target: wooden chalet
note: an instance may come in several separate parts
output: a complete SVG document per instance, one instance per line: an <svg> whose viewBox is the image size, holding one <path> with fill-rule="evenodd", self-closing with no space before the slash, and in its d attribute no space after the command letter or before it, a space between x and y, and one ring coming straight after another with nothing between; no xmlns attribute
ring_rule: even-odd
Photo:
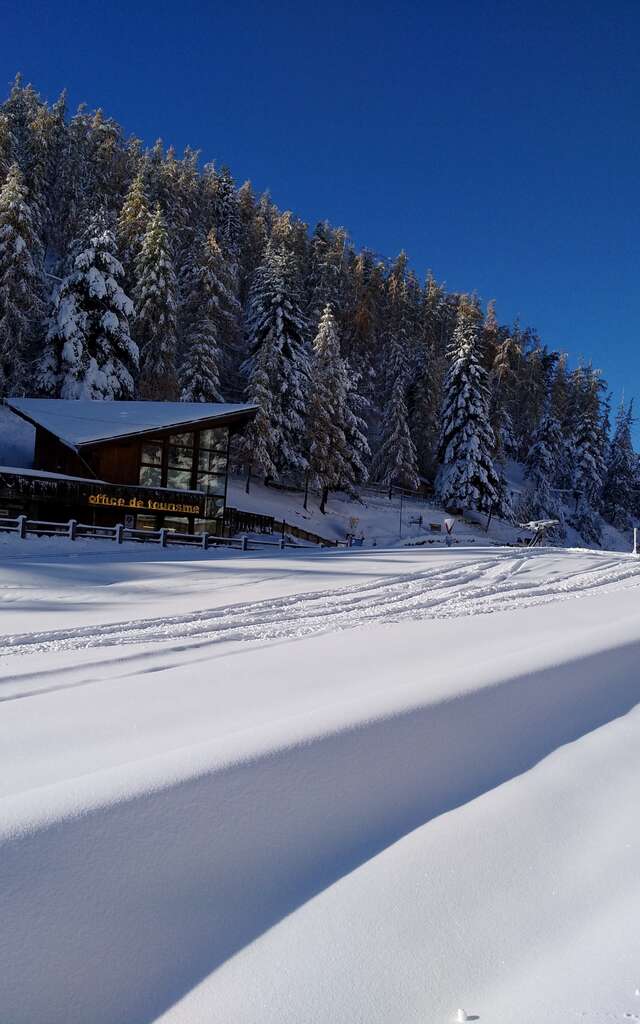
<svg viewBox="0 0 640 1024"><path fill-rule="evenodd" d="M4 400L10 410L36 428L32 467L0 467L0 516L28 515L32 519L65 521L71 518L91 524L112 525L119 523L138 528L158 529L162 527L191 532L220 533L226 499L230 437L252 420L257 409L251 405L200 403L141 402L13 398Z"/></svg>

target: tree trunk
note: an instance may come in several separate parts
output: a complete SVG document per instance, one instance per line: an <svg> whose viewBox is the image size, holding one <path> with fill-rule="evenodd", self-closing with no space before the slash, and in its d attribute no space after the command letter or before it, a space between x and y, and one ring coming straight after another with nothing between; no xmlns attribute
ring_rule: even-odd
<svg viewBox="0 0 640 1024"><path fill-rule="evenodd" d="M247 474L245 490L245 493L248 494L250 493L250 489L251 473L252 469L251 465L249 465Z"/></svg>
<svg viewBox="0 0 640 1024"><path fill-rule="evenodd" d="M328 499L329 492L329 488L325 486L322 489L320 508L320 512L325 515L325 506Z"/></svg>
<svg viewBox="0 0 640 1024"><path fill-rule="evenodd" d="M307 470L305 474L305 486L303 507L306 512L308 505L308 501L309 479L309 471Z"/></svg>

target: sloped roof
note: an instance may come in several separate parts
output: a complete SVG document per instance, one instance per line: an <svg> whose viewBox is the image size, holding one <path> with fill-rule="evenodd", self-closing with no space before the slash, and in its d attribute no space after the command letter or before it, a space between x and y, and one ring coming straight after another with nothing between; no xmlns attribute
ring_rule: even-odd
<svg viewBox="0 0 640 1024"><path fill-rule="evenodd" d="M28 421L49 431L73 448L119 438L151 434L155 431L208 423L242 422L251 418L257 407L248 404L77 400L18 398L9 398L4 401L14 411Z"/></svg>

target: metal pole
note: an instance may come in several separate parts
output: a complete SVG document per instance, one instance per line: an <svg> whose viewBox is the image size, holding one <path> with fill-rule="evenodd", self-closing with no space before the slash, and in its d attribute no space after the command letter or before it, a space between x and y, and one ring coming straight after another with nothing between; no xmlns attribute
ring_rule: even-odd
<svg viewBox="0 0 640 1024"><path fill-rule="evenodd" d="M638 548L638 528L634 527L633 532L633 537L634 541L633 548L633 555L639 555Z"/></svg>

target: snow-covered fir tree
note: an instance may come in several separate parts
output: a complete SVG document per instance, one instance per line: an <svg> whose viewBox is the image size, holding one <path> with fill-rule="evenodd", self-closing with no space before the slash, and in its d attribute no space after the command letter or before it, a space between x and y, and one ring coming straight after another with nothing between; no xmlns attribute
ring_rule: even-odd
<svg viewBox="0 0 640 1024"><path fill-rule="evenodd" d="M379 444L372 461L370 472L371 478L389 487L390 491L393 485L411 489L417 488L419 481L416 450L411 435L406 401L407 389L407 374L406 355L397 341L393 346L388 377L391 382L390 394L383 415Z"/></svg>
<svg viewBox="0 0 640 1024"><path fill-rule="evenodd" d="M27 384L27 365L35 355L45 317L45 291L40 240L37 236L23 176L17 164L12 164L0 192L0 395L22 394Z"/></svg>
<svg viewBox="0 0 640 1024"><path fill-rule="evenodd" d="M14 148L14 142L11 131L9 117L0 112L0 182L4 181L12 162L12 156Z"/></svg>
<svg viewBox="0 0 640 1024"><path fill-rule="evenodd" d="M221 380L223 351L227 350L240 313L239 305L232 292L233 285L214 231L211 230L195 249L183 273L182 286L183 298L181 315L183 360L180 373L183 401L222 401Z"/></svg>
<svg viewBox="0 0 640 1024"><path fill-rule="evenodd" d="M138 365L138 347L131 338L129 322L133 312L132 302L122 289L123 269L117 257L114 233L103 214L97 214L92 220L84 240L74 260L72 271L63 280L57 295L48 333L46 350L40 368L40 390L46 394L68 399L93 399L116 400L133 398L134 378Z"/></svg>
<svg viewBox="0 0 640 1024"><path fill-rule="evenodd" d="M135 337L140 349L140 369L139 394L143 399L168 401L177 400L179 393L176 367L177 345L177 284L165 221L161 210L157 208L150 218L136 263L136 274L137 280L134 298L136 312L134 325Z"/></svg>
<svg viewBox="0 0 640 1024"><path fill-rule="evenodd" d="M561 426L557 420L550 412L545 412L533 436L531 445L525 463L525 475L537 491L546 492L554 483L557 476L558 462L562 449L563 442ZM549 500L547 493L544 499Z"/></svg>
<svg viewBox="0 0 640 1024"><path fill-rule="evenodd" d="M209 318L203 317L194 323L187 333L185 341L186 348L179 374L181 391L180 398L182 402L219 402L223 400L220 388L220 376L219 372L220 352L215 321Z"/></svg>
<svg viewBox="0 0 640 1024"><path fill-rule="evenodd" d="M307 289L309 297L307 314L311 330L316 334L326 306L330 305L338 323L342 322L345 308L348 302L349 278L348 272L350 255L346 231L342 229L334 229L325 220L316 226L309 244L309 264L307 274Z"/></svg>
<svg viewBox="0 0 640 1024"><path fill-rule="evenodd" d="M479 314L475 303L466 299L460 306L450 354L451 363L444 385L444 396L441 417L440 458L441 468L438 479L438 491L445 506L489 510L499 515L506 515L510 513L502 482L493 462L495 441L489 420L489 396L487 384L487 373L482 364L479 336Z"/></svg>
<svg viewBox="0 0 640 1024"><path fill-rule="evenodd" d="M533 436L532 442L525 461L525 472L526 488L521 496L517 512L520 521L528 521L553 518L558 520L559 524L554 535L560 538L564 536L565 531L561 497L554 488L564 447L564 443L561 426L549 408L544 414Z"/></svg>
<svg viewBox="0 0 640 1024"><path fill-rule="evenodd" d="M340 488L351 490L354 484L366 478L366 471L363 460L367 452L366 440L361 433L361 421L356 410L355 386L351 384L346 365L340 354L340 346L336 322L330 305L327 305L322 315L314 343L308 408L307 427L309 438L309 477L311 485L319 489L321 493L320 511L324 513L330 490Z"/></svg>
<svg viewBox="0 0 640 1024"><path fill-rule="evenodd" d="M239 446L239 457L246 468L246 493L249 493L251 480L254 474L261 476L267 481L277 476L277 466L282 426L280 405L276 402L273 386L273 380L277 371L276 353L273 347L264 345L258 349L252 362L246 397L247 402L257 407L256 416L245 431ZM272 360L276 361L276 365L272 365Z"/></svg>
<svg viewBox="0 0 640 1024"><path fill-rule="evenodd" d="M270 242L252 288L247 311L247 342L250 355L245 363L245 371L248 377L247 397L255 402L255 373L269 372L272 394L271 411L273 422L275 464L279 476L304 472L308 466L304 450L304 428L309 377L309 356L306 338L307 326L300 309L298 274L295 256L284 248Z"/></svg>
<svg viewBox="0 0 640 1024"><path fill-rule="evenodd" d="M344 416L347 395L346 378L340 354L336 324L330 305L323 312L313 346L313 358L311 366L311 383L309 391L307 426L310 438L309 453L309 469L311 485L321 490L320 512L324 513L329 491L338 487L345 471L346 438Z"/></svg>
<svg viewBox="0 0 640 1024"><path fill-rule="evenodd" d="M606 470L604 453L605 443L602 426L600 399L603 384L597 371L588 368L575 375L579 382L577 401L579 407L572 444L573 482L576 505L571 522L587 543L601 544L601 525L599 515L602 504L602 493Z"/></svg>
<svg viewBox="0 0 640 1024"><path fill-rule="evenodd" d="M141 250L150 215L143 174L139 172L132 181L124 200L117 222L117 236L118 248L125 275L126 285L133 290L135 283L135 274L136 262Z"/></svg>
<svg viewBox="0 0 640 1024"><path fill-rule="evenodd" d="M573 443L574 479L575 489L594 511L598 511L601 505L602 491L606 469L604 454L605 438L603 434L599 396L603 386L598 372L589 369L583 373L581 403L581 411L577 421Z"/></svg>
<svg viewBox="0 0 640 1024"><path fill-rule="evenodd" d="M628 530L633 524L633 514L638 505L637 497L639 484L638 475L637 457L633 449L631 431L633 420L633 402L627 409L622 401L617 414L615 430L610 447L608 461L602 494L602 515L619 530Z"/></svg>
<svg viewBox="0 0 640 1024"><path fill-rule="evenodd" d="M360 392L360 375L355 373L345 360L345 368L347 388L346 401L344 412L345 422L345 433L347 441L345 456L345 467L341 487L349 493L356 495L358 486L366 482L369 476L368 466L371 458L371 453L367 438L367 425L365 417L369 404L367 400Z"/></svg>

